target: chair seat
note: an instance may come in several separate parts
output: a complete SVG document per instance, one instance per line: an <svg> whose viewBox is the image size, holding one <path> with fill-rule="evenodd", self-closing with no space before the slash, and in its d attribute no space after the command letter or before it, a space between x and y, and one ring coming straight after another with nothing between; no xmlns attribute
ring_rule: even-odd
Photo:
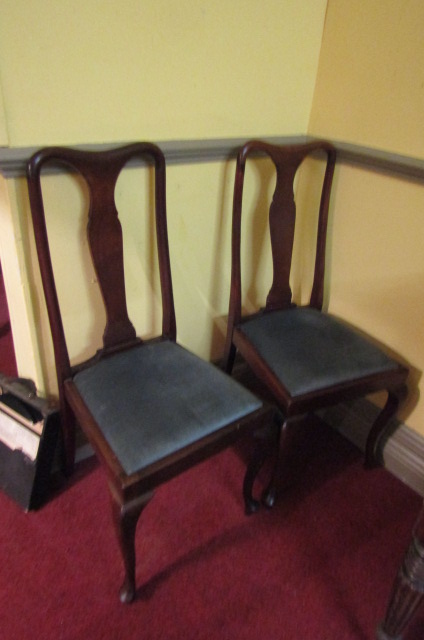
<svg viewBox="0 0 424 640"><path fill-rule="evenodd" d="M260 408L262 404L257 398L236 382L218 369L173 342L165 341L145 345L105 358L90 368L75 374L74 383L126 473L130 475L204 437Z"/></svg>
<svg viewBox="0 0 424 640"><path fill-rule="evenodd" d="M245 322L238 328L249 340L277 377L284 385L292 397L298 396L377 373L397 369L399 365L363 336L333 317L308 307L299 307L281 311L266 313Z"/></svg>

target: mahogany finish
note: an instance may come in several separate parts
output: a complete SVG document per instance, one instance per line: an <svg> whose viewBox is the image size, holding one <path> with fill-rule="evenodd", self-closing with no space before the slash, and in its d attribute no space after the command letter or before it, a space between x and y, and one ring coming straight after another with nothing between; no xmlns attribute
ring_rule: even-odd
<svg viewBox="0 0 424 640"><path fill-rule="evenodd" d="M30 158L27 169L29 193L39 262L53 339L60 400L66 469L69 474L73 470L75 449L75 420L81 426L106 470L111 494L113 519L125 566L125 579L120 593L121 601L130 602L135 596L135 532L139 517L158 485L229 445L241 436L263 427L272 420L273 411L220 370L176 345L176 327L167 233L165 183L165 159L160 149L151 143L137 143L101 153L59 148L45 148ZM92 358L75 366L71 366L55 283L46 227L40 171L45 167L57 163L65 164L71 171L77 171L87 182L90 198L89 220L87 232L93 261L103 298L107 319L103 337L104 345ZM115 204L115 186L122 168L132 159L140 159L154 166L155 182L155 216L163 310L162 334L156 338L144 341L138 337L128 316L125 292L122 230ZM163 354L185 374L190 362L200 374L212 388L210 393L194 400L195 406L189 406L185 388L171 397L175 380L170 377L168 360L161 360ZM132 468L135 428L140 450L135 452L141 460L157 429L163 437L152 445L155 457L141 467ZM119 408L117 423L105 427L110 414L103 416L102 401L112 404L130 393L129 401ZM159 361L162 367L157 376L159 386L165 379L169 393L166 398L151 388L155 366ZM214 389L215 376L226 393L226 407L221 407L221 397ZM128 367L144 367L144 376L135 379ZM156 425L156 416L171 406L171 415ZM127 430L142 401L142 408L132 432ZM95 395L104 392L106 383L113 392L97 401ZM216 413L228 420L217 426L213 420ZM186 434L193 427L186 424L186 415L195 423L195 431ZM144 434L148 427L147 421L155 427L149 431L149 444ZM150 403L156 392L157 398L153 416ZM121 445L123 452L119 453L110 434ZM113 367L119 360L121 367L115 376ZM146 368L143 359L154 353ZM163 438L168 448L163 449ZM232 410L237 403L237 413Z"/></svg>
<svg viewBox="0 0 424 640"><path fill-rule="evenodd" d="M283 348L283 357L294 370L298 364L294 358L291 362L290 346L281 347L280 337L267 346L268 352L260 349L248 329L254 323L256 333L262 324L273 322L273 330L278 331L278 315L283 319L296 308L289 283L296 219L296 208L293 183L297 171L304 159L312 154L326 157L326 168L321 191L317 230L314 275L309 305L297 308L303 315L305 309L322 318L325 328L332 318L322 311L324 290L325 257L329 203L337 151L325 140L296 145L280 146L254 140L246 143L239 152L236 167L233 206L232 239L232 271L227 334L223 364L225 370L231 373L237 351L241 355L256 376L272 395L281 413L281 434L278 447L274 447L276 459L271 480L263 495L263 500L269 507L274 503L279 471L284 463L287 441L291 439L291 432L302 415L339 402L380 390L388 391L387 401L371 429L366 446L366 466L375 466L377 448L388 421L395 413L404 394L408 369L396 362L388 362L379 370L362 373L358 364L354 376L336 377L334 383L314 387L315 379L311 372L307 392L292 393L283 377L270 366L269 356ZM249 316L242 315L241 258L242 199L246 164L249 157L258 155L270 157L276 172L276 185L269 211L269 216L273 269L273 277L265 308ZM270 444L264 447L264 439L259 439L258 448L246 477L245 489L251 512L260 507L251 494L254 479L263 461L269 453ZM369 341L345 324L349 339L359 340L366 350L375 348ZM310 358L320 361L319 351L323 346L318 339L311 349ZM349 368L349 362L342 362L342 368Z"/></svg>
<svg viewBox="0 0 424 640"><path fill-rule="evenodd" d="M423 507L414 528L412 539L400 567L393 586L385 618L377 632L378 640L400 640L402 635L413 616L423 602L424 594L424 507Z"/></svg>

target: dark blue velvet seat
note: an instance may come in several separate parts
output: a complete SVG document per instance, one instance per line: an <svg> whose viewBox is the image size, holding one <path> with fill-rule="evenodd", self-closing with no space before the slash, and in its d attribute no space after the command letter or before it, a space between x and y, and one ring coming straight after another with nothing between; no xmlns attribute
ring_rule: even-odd
<svg viewBox="0 0 424 640"><path fill-rule="evenodd" d="M258 316L241 324L240 330L247 338L293 398L308 393L322 391L327 388L378 373L397 370L398 363L385 354L382 350L360 334L337 319L312 308L299 307Z"/></svg>
<svg viewBox="0 0 424 640"><path fill-rule="evenodd" d="M177 344L169 341L163 341L122 352L104 359L74 376L74 382L81 396L123 468L128 475L145 468L259 409L263 405L256 397L228 376Z"/></svg>

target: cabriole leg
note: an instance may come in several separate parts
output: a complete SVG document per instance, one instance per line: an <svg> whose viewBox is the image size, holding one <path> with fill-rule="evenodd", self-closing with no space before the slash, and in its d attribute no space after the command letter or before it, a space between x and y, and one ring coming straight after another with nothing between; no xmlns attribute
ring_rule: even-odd
<svg viewBox="0 0 424 640"><path fill-rule="evenodd" d="M268 485L265 489L262 495L262 503L269 508L273 507L275 502L278 488L282 483L282 479L286 470L286 464L292 438L295 428L301 417L294 417L296 418L285 419L281 427L280 437L275 447L275 460L270 481Z"/></svg>
<svg viewBox="0 0 424 640"><path fill-rule="evenodd" d="M125 575L123 584L120 590L120 600L124 603L128 603L132 602L135 596L135 536L137 524L140 516L143 510L152 497L152 493L146 494L127 503L121 503L112 491L112 511L113 519L124 564Z"/></svg>
<svg viewBox="0 0 424 640"><path fill-rule="evenodd" d="M254 434L255 444L252 457L247 467L243 485L243 493L246 515L252 514L258 511L260 507L260 502L253 497L253 489L254 483L258 475L266 460L273 455L278 448L280 436L281 422L280 416L275 416L274 420L274 424L267 427Z"/></svg>
<svg viewBox="0 0 424 640"><path fill-rule="evenodd" d="M388 391L388 395L386 403L374 422L368 435L365 453L365 467L369 469L375 467L379 464L379 460L377 450L385 429L389 421L396 413L400 403L404 398L406 394L406 385L396 390Z"/></svg>

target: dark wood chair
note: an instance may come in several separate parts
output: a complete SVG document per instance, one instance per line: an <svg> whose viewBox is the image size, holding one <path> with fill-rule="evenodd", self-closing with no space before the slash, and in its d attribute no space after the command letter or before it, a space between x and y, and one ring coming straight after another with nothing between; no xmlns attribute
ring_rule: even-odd
<svg viewBox="0 0 424 640"><path fill-rule="evenodd" d="M393 585L385 617L377 632L377 640L400 640L406 630L414 615L422 605L424 598L424 507L423 507L414 528L411 542L406 552Z"/></svg>
<svg viewBox="0 0 424 640"><path fill-rule="evenodd" d="M393 416L404 393L407 368L390 357L372 341L346 323L323 311L324 276L327 224L330 194L336 157L335 149L328 143L319 141L291 146L277 146L258 141L249 141L241 149L237 158L234 193L232 233L232 273L227 336L224 357L224 370L232 372L236 351L240 354L257 378L272 395L280 411L282 427L276 462L270 483L263 495L264 503L271 507L275 498L278 474L283 468L287 441L292 430L301 417L324 407L381 390L388 391L387 401L370 431L366 447L366 465L373 466L376 462L376 452L381 434L389 419ZM242 201L246 162L250 156L266 155L271 160L276 172L276 186L269 212L269 223L273 268L273 279L264 308L250 315L242 315L241 268L240 250L241 241ZM326 167L319 199L314 275L309 304L300 307L293 304L290 280L296 216L294 189L295 174L306 157L319 154L324 155ZM247 473L246 494L251 493L253 482L265 456L270 453L263 441ZM260 504L250 496L250 511L256 510Z"/></svg>
<svg viewBox="0 0 424 640"><path fill-rule="evenodd" d="M113 517L125 567L125 578L120 593L121 601L129 602L135 597L135 534L137 522L155 487L234 442L239 437L260 428L272 419L272 411L252 394L216 367L194 355L176 343L176 328L167 233L165 189L165 159L159 147L148 143L138 143L102 153L58 148L47 148L39 151L29 161L27 171L30 201L40 268L53 340L58 383L66 468L69 473L73 469L75 448L75 421L81 426L106 470L111 494ZM42 169L58 163L82 175L88 187L90 203L88 227L88 241L106 312L107 321L103 336L103 347L87 361L71 366L55 282L46 226L41 179ZM124 278L122 230L115 204L115 184L124 165L137 159L154 166L155 182L155 218L163 310L162 335L145 341L138 337L127 313Z"/></svg>

